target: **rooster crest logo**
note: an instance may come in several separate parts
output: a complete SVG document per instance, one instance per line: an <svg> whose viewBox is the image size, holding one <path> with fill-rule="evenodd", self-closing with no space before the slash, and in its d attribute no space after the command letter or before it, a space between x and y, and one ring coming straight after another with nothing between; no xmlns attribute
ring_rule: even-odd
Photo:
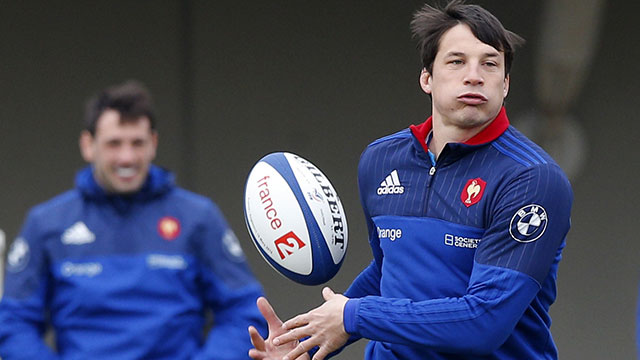
<svg viewBox="0 0 640 360"><path fill-rule="evenodd" d="M158 221L157 228L158 232L161 236L163 238L168 241L171 241L177 238L180 233L181 229L180 222L176 218L169 216L165 216Z"/></svg>
<svg viewBox="0 0 640 360"><path fill-rule="evenodd" d="M467 207L469 207L479 202L482 197L484 190L486 186L486 182L480 178L476 178L474 179L469 179L464 187L460 197L463 204Z"/></svg>

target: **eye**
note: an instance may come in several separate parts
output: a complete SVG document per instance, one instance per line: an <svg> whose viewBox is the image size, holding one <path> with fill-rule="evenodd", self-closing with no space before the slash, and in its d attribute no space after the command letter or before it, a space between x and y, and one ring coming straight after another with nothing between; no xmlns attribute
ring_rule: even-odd
<svg viewBox="0 0 640 360"><path fill-rule="evenodd" d="M454 65L459 65L463 64L463 61L460 59L455 59L451 60L447 63Z"/></svg>
<svg viewBox="0 0 640 360"><path fill-rule="evenodd" d="M143 139L135 139L132 144L135 147L143 147L146 143L147 142Z"/></svg>
<svg viewBox="0 0 640 360"><path fill-rule="evenodd" d="M116 148L120 146L121 142L122 141L116 140L110 140L106 142L106 146L109 148Z"/></svg>

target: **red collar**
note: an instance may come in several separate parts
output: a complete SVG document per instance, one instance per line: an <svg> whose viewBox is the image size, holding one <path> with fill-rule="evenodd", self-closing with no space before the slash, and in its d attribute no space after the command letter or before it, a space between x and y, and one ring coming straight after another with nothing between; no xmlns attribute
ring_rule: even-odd
<svg viewBox="0 0 640 360"><path fill-rule="evenodd" d="M502 134L509 127L509 121L507 117L505 108L503 106L499 113L493 121L483 130L468 140L463 143L467 145L479 145L487 143L494 140ZM419 141L426 153L428 149L426 143L426 139L429 133L432 129L432 117L429 117L426 121L419 125L411 125L410 129L413 134Z"/></svg>

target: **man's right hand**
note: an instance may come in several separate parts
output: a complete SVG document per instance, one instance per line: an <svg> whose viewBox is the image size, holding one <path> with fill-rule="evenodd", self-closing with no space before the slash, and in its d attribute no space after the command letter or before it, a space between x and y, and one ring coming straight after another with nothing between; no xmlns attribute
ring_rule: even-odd
<svg viewBox="0 0 640 360"><path fill-rule="evenodd" d="M283 328L283 323L277 315L265 297L260 297L257 301L257 305L259 310L267 322L269 334L267 339L262 338L256 328L251 325L248 329L254 349L249 350L249 356L255 360L280 360L298 345L298 341L291 342L278 346L273 345L273 339L283 334L288 331ZM309 354L305 353L295 360L310 360Z"/></svg>

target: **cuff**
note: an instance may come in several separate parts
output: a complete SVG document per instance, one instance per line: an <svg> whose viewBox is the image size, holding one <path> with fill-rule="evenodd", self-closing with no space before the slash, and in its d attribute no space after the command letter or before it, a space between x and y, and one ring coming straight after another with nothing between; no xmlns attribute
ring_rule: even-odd
<svg viewBox="0 0 640 360"><path fill-rule="evenodd" d="M357 318L357 313L360 307L361 299L349 299L345 305L343 312L343 320L345 331L349 334L357 334L357 326L356 322Z"/></svg>

